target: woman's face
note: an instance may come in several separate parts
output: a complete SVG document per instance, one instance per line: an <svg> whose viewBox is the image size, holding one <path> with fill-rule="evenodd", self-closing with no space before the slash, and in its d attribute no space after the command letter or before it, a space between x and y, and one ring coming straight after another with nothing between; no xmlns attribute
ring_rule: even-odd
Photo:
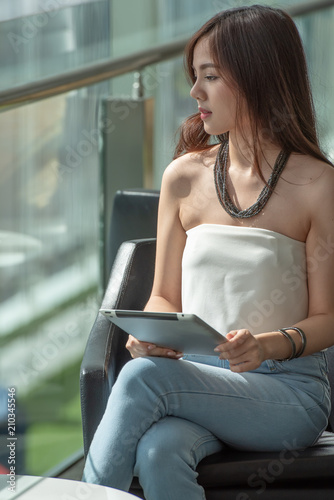
<svg viewBox="0 0 334 500"><path fill-rule="evenodd" d="M190 92L190 94L197 102L205 130L209 135L219 135L228 132L232 132L236 127L237 99L235 93L225 80L221 77L217 67L211 57L209 47L209 39L203 38L195 45L193 60L193 69L196 80Z"/></svg>

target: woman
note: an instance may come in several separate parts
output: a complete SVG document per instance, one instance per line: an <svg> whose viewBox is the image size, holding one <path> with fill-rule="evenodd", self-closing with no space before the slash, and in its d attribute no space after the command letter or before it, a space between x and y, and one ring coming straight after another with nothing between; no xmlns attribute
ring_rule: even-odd
<svg viewBox="0 0 334 500"><path fill-rule="evenodd" d="M222 442L236 449L257 450L277 450L307 447L316 441L326 426L330 408L324 349L334 344L334 261L333 252L334 230L334 170L319 148L305 60L298 32L291 18L281 10L260 6L224 11L209 21L193 36L186 50L186 67L193 84L190 95L197 101L199 112L183 124L175 159L166 170L162 182L158 224L156 268L153 291L145 309L153 311L183 311L197 314L227 337L228 341L218 346L212 356L191 356L129 338L127 346L134 360L126 364L113 388L105 414L93 440L83 479L127 490L134 474L138 476L147 500L204 499L204 491L196 482L196 465L204 457L222 449Z"/></svg>

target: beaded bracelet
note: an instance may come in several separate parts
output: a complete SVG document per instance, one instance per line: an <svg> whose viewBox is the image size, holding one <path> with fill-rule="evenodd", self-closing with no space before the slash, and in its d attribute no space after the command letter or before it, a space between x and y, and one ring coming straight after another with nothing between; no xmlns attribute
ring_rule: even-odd
<svg viewBox="0 0 334 500"><path fill-rule="evenodd" d="M283 359L280 361L288 361L294 359L296 356L296 346L294 341L290 334L285 330L287 329L278 329L278 331L282 334L289 340L291 344L292 350L291 356L288 358Z"/></svg>
<svg viewBox="0 0 334 500"><path fill-rule="evenodd" d="M303 330L298 327L290 327L288 328L284 328L280 330L282 334L282 332L288 330L293 330L299 333L302 342L302 346L300 350L294 357L297 358L301 356L304 352L306 347L307 341L306 336Z"/></svg>

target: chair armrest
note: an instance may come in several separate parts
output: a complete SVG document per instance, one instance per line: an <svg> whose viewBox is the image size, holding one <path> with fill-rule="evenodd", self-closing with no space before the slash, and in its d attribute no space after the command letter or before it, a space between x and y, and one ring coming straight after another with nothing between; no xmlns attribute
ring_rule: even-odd
<svg viewBox="0 0 334 500"><path fill-rule="evenodd" d="M80 384L81 406L85 456L87 454L92 438L105 410L111 389L123 365L131 358L125 347L127 335L101 314L99 313L92 328L87 343L80 371ZM120 246L111 272L110 279L102 303L102 308L141 310L145 307L152 288L154 273L156 239L142 239L125 242Z"/></svg>

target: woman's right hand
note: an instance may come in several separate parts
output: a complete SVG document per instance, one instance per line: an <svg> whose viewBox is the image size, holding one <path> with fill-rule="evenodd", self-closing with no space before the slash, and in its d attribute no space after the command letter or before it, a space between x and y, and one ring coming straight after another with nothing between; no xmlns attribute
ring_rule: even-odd
<svg viewBox="0 0 334 500"><path fill-rule="evenodd" d="M154 344L146 342L142 342L138 340L130 334L127 342L126 347L130 353L133 359L134 358L149 356L166 357L172 359L178 359L183 356L183 353L166 348L162 347L159 347Z"/></svg>

